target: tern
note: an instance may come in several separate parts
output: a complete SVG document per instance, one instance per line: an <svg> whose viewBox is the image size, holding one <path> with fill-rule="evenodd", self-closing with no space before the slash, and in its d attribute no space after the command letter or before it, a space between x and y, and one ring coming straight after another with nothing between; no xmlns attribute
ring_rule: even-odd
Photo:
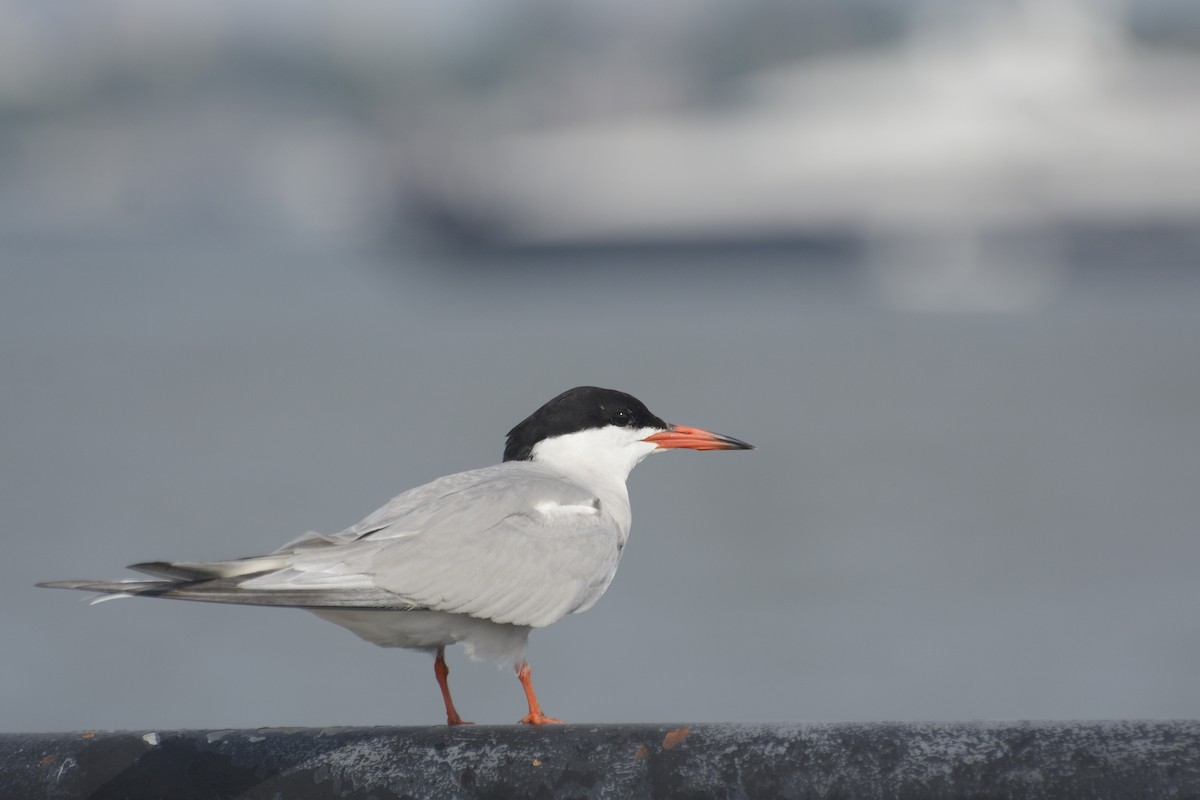
<svg viewBox="0 0 1200 800"><path fill-rule="evenodd" d="M626 483L630 470L649 455L671 449L750 450L753 446L732 437L663 421L634 396L618 391L583 385L556 396L509 431L502 464L449 475L400 494L355 525L335 535L307 533L269 554L216 562L144 562L128 567L155 579L52 581L37 585L102 593L93 602L136 596L223 603L302 608L377 645L422 650L435 656L434 671L444 702L448 725L469 724L457 712L449 690L445 647L462 643L469 657L495 661L514 668L527 698L528 714L519 721L533 725L562 722L543 713L534 690L525 650L530 632L592 607L611 584L630 531L631 511Z"/></svg>

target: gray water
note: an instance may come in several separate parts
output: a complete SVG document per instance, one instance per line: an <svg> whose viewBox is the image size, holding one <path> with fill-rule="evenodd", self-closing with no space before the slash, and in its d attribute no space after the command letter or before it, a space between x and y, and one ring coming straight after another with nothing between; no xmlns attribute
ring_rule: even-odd
<svg viewBox="0 0 1200 800"><path fill-rule="evenodd" d="M216 559L265 552L306 530L338 531L399 491L442 474L498 461L507 429L558 391L584 382L631 391L665 419L726 432L760 446L755 453L678 454L649 460L630 476L635 527L619 575L598 607L532 635L530 656L544 709L571 722L1178 717L1200 716L1200 587L1200 280L1196 237L1113 235L1074 237L1042 301L1014 313L915 313L898 308L854 249L766 248L445 256L334 242L28 238L6 242L0 280L0 518L6 555L0 562L0 728L14 730L439 723L442 709L427 656L375 648L302 612L140 600L86 606L78 594L33 588L35 580L121 577L123 565L147 559ZM458 708L476 722L511 723L525 712L514 676L450 654Z"/></svg>

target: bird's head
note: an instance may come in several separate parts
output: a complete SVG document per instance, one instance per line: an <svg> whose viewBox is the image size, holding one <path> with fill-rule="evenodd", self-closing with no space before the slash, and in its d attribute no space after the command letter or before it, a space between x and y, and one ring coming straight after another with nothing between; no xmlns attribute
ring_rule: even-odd
<svg viewBox="0 0 1200 800"><path fill-rule="evenodd" d="M697 428L670 424L655 415L638 399L624 392L588 386L570 389L551 400L509 431L504 461L530 460L575 473L581 471L613 476L624 481L634 466L650 454L670 449L715 450L746 450L754 447L737 439Z"/></svg>

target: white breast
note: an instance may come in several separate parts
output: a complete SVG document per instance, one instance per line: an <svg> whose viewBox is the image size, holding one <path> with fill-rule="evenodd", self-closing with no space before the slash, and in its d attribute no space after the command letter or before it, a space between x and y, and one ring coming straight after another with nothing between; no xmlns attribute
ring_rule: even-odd
<svg viewBox="0 0 1200 800"><path fill-rule="evenodd" d="M530 631L528 627L496 623L464 615L433 611L399 611L375 609L310 609L316 616L346 628L365 640L383 647L397 647L433 651L437 648L461 643L469 657L515 667L524 660L527 640Z"/></svg>

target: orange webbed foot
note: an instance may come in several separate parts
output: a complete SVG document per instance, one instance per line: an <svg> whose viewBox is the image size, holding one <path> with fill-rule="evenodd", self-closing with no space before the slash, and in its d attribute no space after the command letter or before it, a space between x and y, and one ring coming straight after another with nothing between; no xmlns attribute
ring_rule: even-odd
<svg viewBox="0 0 1200 800"><path fill-rule="evenodd" d="M531 713L519 720L519 724L537 725L552 724L566 724L563 720L557 718L549 717L539 712L537 713Z"/></svg>

